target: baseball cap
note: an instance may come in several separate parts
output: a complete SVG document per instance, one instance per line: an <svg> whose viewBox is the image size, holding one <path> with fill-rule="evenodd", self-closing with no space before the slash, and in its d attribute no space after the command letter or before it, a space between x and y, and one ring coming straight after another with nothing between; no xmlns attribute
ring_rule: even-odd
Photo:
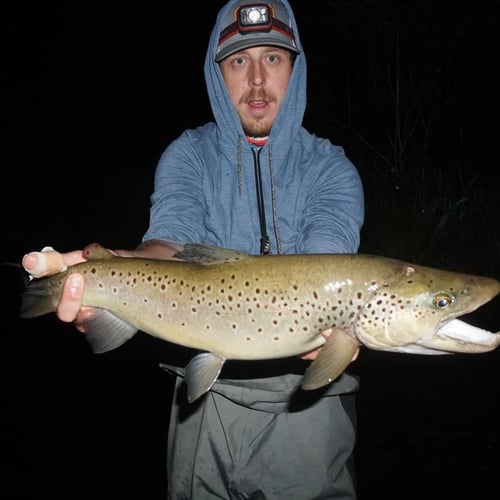
<svg viewBox="0 0 500 500"><path fill-rule="evenodd" d="M254 46L269 45L284 48L296 53L300 52L297 47L290 17L286 8L280 0L269 0L265 2L252 2L248 0L240 0L227 14L222 24L215 60L217 62L238 51Z"/></svg>

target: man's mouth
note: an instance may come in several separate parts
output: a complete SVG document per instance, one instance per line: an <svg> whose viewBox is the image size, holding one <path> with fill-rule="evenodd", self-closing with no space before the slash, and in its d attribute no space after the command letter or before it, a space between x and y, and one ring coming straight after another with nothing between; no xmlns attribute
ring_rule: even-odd
<svg viewBox="0 0 500 500"><path fill-rule="evenodd" d="M252 107L260 107L258 108L264 107L268 105L268 101L264 100L249 100L247 104Z"/></svg>

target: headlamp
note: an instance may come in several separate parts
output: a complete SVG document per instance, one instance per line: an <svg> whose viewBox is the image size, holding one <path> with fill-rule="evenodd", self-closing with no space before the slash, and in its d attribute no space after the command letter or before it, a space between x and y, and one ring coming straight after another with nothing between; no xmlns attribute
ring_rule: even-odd
<svg viewBox="0 0 500 500"><path fill-rule="evenodd" d="M231 54L244 49L257 46L272 46L284 48L294 53L299 54L292 27L292 21L284 4L279 0L268 0L254 3L250 0L239 0L235 6L226 13L219 36L215 61L219 62Z"/></svg>
<svg viewBox="0 0 500 500"><path fill-rule="evenodd" d="M272 16L269 11L269 6L266 4L253 4L255 5L240 7L238 10L238 27L240 32L257 31L270 31L272 24Z"/></svg>

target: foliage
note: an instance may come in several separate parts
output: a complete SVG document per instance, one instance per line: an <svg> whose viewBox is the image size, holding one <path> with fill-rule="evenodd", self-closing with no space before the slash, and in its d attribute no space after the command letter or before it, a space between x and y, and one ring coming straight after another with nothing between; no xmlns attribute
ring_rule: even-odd
<svg viewBox="0 0 500 500"><path fill-rule="evenodd" d="M477 174L458 167L447 171L442 169L410 169L397 173L377 164L365 172L364 181L366 197L366 221L363 229L361 251L365 253L376 253L437 267L500 277L500 225L498 219L500 212L500 199L498 192L500 185L499 173Z"/></svg>
<svg viewBox="0 0 500 500"><path fill-rule="evenodd" d="M309 102L305 125L320 135L330 136L335 144L342 144L361 173L366 193L366 222L363 229L361 251L382 254L440 267L500 276L500 226L495 214L500 214L499 175L487 166L496 153L480 109L491 108L490 96L496 95L497 71L480 61L496 60L493 41L496 31L494 11L496 1L483 1L480 8L469 3L428 0L397 2L386 0L338 0L334 2L316 0L294 6L302 22L302 40L307 51L309 70ZM311 23L311 9L321 13Z"/></svg>

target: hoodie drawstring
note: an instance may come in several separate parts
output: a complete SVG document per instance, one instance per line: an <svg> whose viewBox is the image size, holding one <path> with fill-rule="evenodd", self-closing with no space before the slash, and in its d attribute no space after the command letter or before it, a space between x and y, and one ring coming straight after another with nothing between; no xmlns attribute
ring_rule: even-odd
<svg viewBox="0 0 500 500"><path fill-rule="evenodd" d="M252 150L254 161L254 168L256 188L256 192L259 215L259 219L261 232L260 247L260 255L266 255L270 253L270 240L267 231L263 190L260 161L260 156L261 148L252 148Z"/></svg>

